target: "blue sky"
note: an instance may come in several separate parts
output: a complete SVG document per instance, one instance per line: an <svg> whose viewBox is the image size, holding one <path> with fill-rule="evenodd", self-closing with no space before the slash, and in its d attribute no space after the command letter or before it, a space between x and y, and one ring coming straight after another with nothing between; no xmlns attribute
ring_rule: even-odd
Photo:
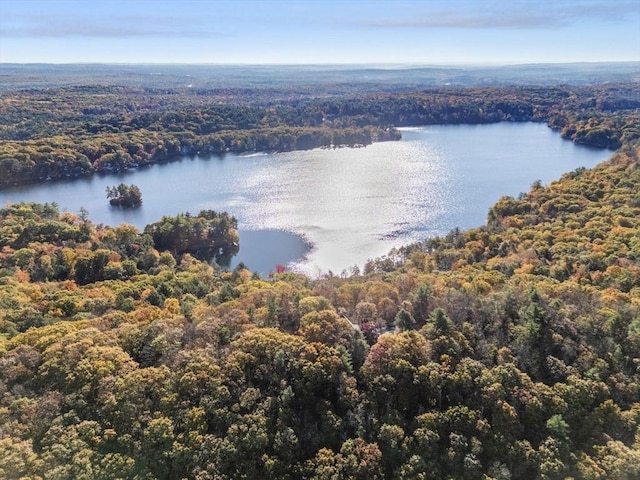
<svg viewBox="0 0 640 480"><path fill-rule="evenodd" d="M273 0L0 0L0 62L43 62L60 63L83 62L132 63L288 63L301 64L324 63L495 64L602 61L640 61L640 0L291 0L287 1Z"/></svg>

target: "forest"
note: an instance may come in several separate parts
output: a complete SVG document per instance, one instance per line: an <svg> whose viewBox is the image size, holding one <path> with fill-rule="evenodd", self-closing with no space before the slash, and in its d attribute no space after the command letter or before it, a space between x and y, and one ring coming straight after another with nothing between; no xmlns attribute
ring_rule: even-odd
<svg viewBox="0 0 640 480"><path fill-rule="evenodd" d="M171 93L108 87L75 87L2 93L0 172L27 182L110 169L162 159L170 153L203 151L214 138L257 148L249 139L288 140L290 148L311 148L319 140L340 144L361 143L360 133L394 135L395 126L438 123L542 120L575 142L618 148L610 159L592 169L579 168L546 185L536 182L518 198L504 196L489 210L485 226L401 247L349 274L310 278L282 269L264 278L241 265L229 272L199 258L208 247L230 252L237 246L237 220L224 212L205 211L165 218L144 228L94 224L86 211L62 212L56 204L3 204L0 216L0 479L281 479L362 480L455 479L484 480L535 479L633 480L640 477L640 92L637 83L583 87L496 87L301 99L274 104L219 104L204 93L181 99Z"/></svg>
<svg viewBox="0 0 640 480"><path fill-rule="evenodd" d="M640 83L623 83L592 86L433 88L422 91L336 95L320 88L313 93L304 91L294 94L272 89L225 89L192 91L115 86L68 86L0 92L0 187L102 173L117 172L191 155L206 155L253 151L284 151L327 147L366 145L378 141L398 140L401 135L397 127L433 124L486 123L505 121L543 121L572 141L594 147L615 149L640 137Z"/></svg>
<svg viewBox="0 0 640 480"><path fill-rule="evenodd" d="M0 295L2 339L0 361L0 475L4 478L158 478L389 479L429 478L486 479L528 478L633 479L640 475L640 215L638 147L626 146L598 168L572 171L548 186L535 185L519 199L504 197L490 211L487 226L415 244L369 263L362 274L313 280L287 271L263 279L240 266L233 271L221 271L187 253L167 248L154 235L156 227L140 232L134 227L94 225L85 214L60 213L55 205L19 204L1 209Z"/></svg>

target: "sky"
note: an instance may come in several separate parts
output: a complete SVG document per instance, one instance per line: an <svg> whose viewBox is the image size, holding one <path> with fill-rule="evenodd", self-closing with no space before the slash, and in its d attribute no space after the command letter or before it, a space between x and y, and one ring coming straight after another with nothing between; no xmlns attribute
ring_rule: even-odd
<svg viewBox="0 0 640 480"><path fill-rule="evenodd" d="M503 64L620 61L640 61L640 0L265 0L0 0L0 63L172 63L245 64Z"/></svg>

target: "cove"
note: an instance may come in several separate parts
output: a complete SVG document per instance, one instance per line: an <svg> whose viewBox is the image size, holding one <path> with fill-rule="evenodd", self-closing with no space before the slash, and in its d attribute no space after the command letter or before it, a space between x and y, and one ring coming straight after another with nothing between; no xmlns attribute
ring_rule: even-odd
<svg viewBox="0 0 640 480"><path fill-rule="evenodd" d="M322 149L276 153L262 153L186 158L124 173L17 187L0 191L1 204L25 201L57 203L63 211L77 212L84 206L93 222L114 225L130 223L140 228L167 215L211 209L229 212L239 220L240 250L229 266L233 268L240 262L263 274L273 271L278 263L315 277L331 270L336 274L355 265L361 268L367 260L387 254L392 248L446 233L456 227L464 229L483 225L489 208L502 196L526 192L536 179L545 184L578 167L591 167L607 159L612 152L583 147L561 139L558 133L539 123L499 123L486 125L456 125L404 128L402 141L378 143L362 148ZM110 206L105 195L105 188L119 183L136 184L142 192L144 202L140 208L128 210Z"/></svg>

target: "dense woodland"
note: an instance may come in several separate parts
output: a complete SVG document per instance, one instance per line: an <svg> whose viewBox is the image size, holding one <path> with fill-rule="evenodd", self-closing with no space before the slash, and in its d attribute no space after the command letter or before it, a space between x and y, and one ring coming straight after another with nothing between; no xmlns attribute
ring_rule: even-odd
<svg viewBox="0 0 640 480"><path fill-rule="evenodd" d="M21 159L4 155L1 168L49 159L49 173L70 171L45 150L58 140L60 151L85 156L88 174L96 164L77 145L113 146L116 155L155 151L151 141L180 138L175 150L223 134L249 137L262 128L339 132L438 122L544 120L574 141L619 148L610 160L590 170L580 168L545 186L538 182L518 198L504 197L489 211L486 226L403 247L346 274L313 279L287 271L262 278L241 266L228 272L197 258L208 246L231 251L237 246L236 219L220 211L166 217L140 231L129 225L94 225L86 212L60 212L56 204L4 204L0 214L0 478L65 479L472 479L638 479L640 475L640 157L637 84L583 88L448 90L347 99L317 98L288 105L237 107L209 105L203 93L198 105L156 92L136 92L138 104L122 102L131 92L101 88L25 92L3 96L3 149L27 152ZM140 140L141 150L123 148L132 137Z"/></svg>
<svg viewBox="0 0 640 480"><path fill-rule="evenodd" d="M260 478L456 478L633 479L640 475L640 214L638 147L626 147L594 170L575 170L547 187L536 184L521 199L504 198L490 210L488 226L413 245L369 263L362 274L313 280L290 272L263 279L241 267L224 273L173 246L168 249L154 234L162 225L138 231L133 226L94 226L84 214L60 213L55 205L18 204L0 210L0 306L2 339L0 362L0 475L4 478L182 478L215 479ZM175 227L179 219L164 218L161 224Z"/></svg>
<svg viewBox="0 0 640 480"><path fill-rule="evenodd" d="M533 121L546 122L568 139L591 146L615 149L640 137L640 83L626 83L595 86L537 87L441 88L409 93L342 95L299 93L291 97L279 90L258 89L179 90L108 86L79 86L0 92L0 188L17 184L88 175L98 172L117 172L187 155L204 155L251 151L281 151L345 145L367 145L374 141L397 140L401 134L395 127L432 124L485 123L503 121Z"/></svg>

